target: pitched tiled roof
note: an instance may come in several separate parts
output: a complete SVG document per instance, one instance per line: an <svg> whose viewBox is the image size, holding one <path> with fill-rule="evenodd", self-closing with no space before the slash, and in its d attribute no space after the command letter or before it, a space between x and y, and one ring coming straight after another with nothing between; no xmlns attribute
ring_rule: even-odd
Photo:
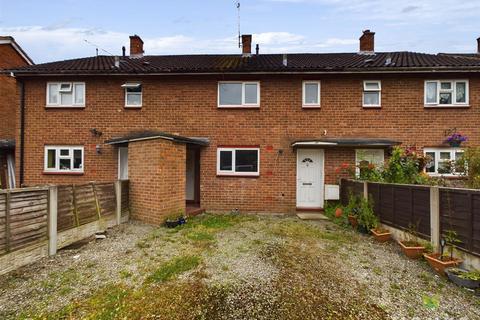
<svg viewBox="0 0 480 320"><path fill-rule="evenodd" d="M115 56L100 56L69 60L33 65L13 70L17 75L28 74L129 74L136 73L140 74L173 73L227 73L256 72L350 72L373 71L424 70L480 70L480 59L457 55L439 55L410 52L391 52L387 53L364 54L354 53L294 54L286 55L288 64L284 65L284 54L263 54L246 57L239 55L181 55L159 56L146 56L139 58L120 57L120 66L115 68Z"/></svg>

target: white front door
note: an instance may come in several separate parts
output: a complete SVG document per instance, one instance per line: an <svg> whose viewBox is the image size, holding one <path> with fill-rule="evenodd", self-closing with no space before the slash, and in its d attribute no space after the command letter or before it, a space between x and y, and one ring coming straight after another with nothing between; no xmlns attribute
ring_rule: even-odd
<svg viewBox="0 0 480 320"><path fill-rule="evenodd" d="M297 208L323 208L324 202L324 151L321 149L297 149Z"/></svg>

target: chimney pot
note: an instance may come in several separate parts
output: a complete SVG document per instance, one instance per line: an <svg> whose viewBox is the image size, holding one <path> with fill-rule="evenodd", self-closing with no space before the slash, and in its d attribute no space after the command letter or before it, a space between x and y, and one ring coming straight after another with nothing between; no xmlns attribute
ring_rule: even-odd
<svg viewBox="0 0 480 320"><path fill-rule="evenodd" d="M140 58L143 57L144 50L143 49L143 45L144 43L142 39L137 35L132 35L134 36L130 36L130 57L136 58Z"/></svg>
<svg viewBox="0 0 480 320"><path fill-rule="evenodd" d="M122 46L122 55L124 58L126 54L126 50L125 46Z"/></svg>
<svg viewBox="0 0 480 320"><path fill-rule="evenodd" d="M252 35L248 34L246 34L241 36L242 42L242 54L244 57L248 57L251 56L251 49Z"/></svg>
<svg viewBox="0 0 480 320"><path fill-rule="evenodd" d="M259 44L256 44L256 55L260 54L259 53Z"/></svg>
<svg viewBox="0 0 480 320"><path fill-rule="evenodd" d="M365 30L364 30L362 35L359 40L360 40L360 53L374 53L374 37L375 33L370 31L369 29Z"/></svg>
<svg viewBox="0 0 480 320"><path fill-rule="evenodd" d="M480 54L480 37L478 37L477 40L477 54Z"/></svg>

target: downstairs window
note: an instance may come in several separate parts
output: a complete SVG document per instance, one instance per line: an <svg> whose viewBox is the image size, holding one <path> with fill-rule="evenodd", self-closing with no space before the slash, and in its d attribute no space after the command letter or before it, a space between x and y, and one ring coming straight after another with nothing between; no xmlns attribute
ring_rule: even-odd
<svg viewBox="0 0 480 320"><path fill-rule="evenodd" d="M45 156L44 171L46 172L69 173L67 172L79 173L83 173L84 151L83 146L45 146Z"/></svg>
<svg viewBox="0 0 480 320"><path fill-rule="evenodd" d="M427 174L432 175L443 175L450 176L457 175L462 173L463 169L457 168L456 163L463 155L463 150L455 148L425 148L424 151L425 156L427 156L429 161L426 165L425 170Z"/></svg>
<svg viewBox="0 0 480 320"><path fill-rule="evenodd" d="M222 147L217 149L217 175L225 175L254 176L259 176L259 148L248 148L250 147L234 148Z"/></svg>

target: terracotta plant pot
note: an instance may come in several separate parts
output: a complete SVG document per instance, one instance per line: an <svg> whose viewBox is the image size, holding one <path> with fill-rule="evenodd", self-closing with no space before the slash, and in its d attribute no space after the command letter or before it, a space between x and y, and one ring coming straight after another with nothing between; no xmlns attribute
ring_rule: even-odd
<svg viewBox="0 0 480 320"><path fill-rule="evenodd" d="M342 208L337 208L335 211L335 216L336 218L340 218L343 214L343 212Z"/></svg>
<svg viewBox="0 0 480 320"><path fill-rule="evenodd" d="M356 229L358 225L358 221L356 216L350 215L348 216L348 220L353 228Z"/></svg>
<svg viewBox="0 0 480 320"><path fill-rule="evenodd" d="M410 243L405 244L401 241L398 241L399 245L400 245L403 252L407 257L414 259L420 258L422 255L425 249L425 247L420 245L420 244L413 245L409 244Z"/></svg>
<svg viewBox="0 0 480 320"><path fill-rule="evenodd" d="M391 236L391 232L385 229L375 229L375 228L370 230L373 235L377 241L382 242L382 243L387 241L390 240Z"/></svg>
<svg viewBox="0 0 480 320"><path fill-rule="evenodd" d="M431 254L424 254L424 256L427 261L434 270L438 273L443 276L446 276L445 269L458 266L462 261L461 259L455 258L451 260L444 261L440 259L440 254L438 253L435 253Z"/></svg>

